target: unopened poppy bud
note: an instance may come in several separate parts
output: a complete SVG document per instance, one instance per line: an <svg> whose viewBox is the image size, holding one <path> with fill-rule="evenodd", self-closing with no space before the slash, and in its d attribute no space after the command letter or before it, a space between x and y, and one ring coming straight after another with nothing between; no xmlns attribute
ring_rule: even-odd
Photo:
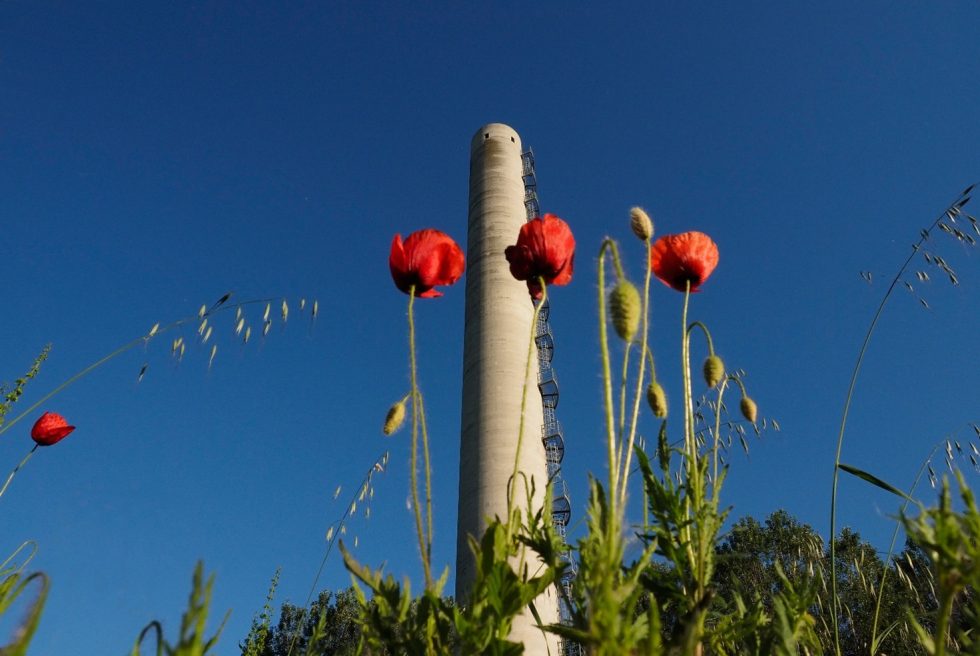
<svg viewBox="0 0 980 656"><path fill-rule="evenodd" d="M394 404L389 410L386 417L383 428L383 434L388 437L399 429L403 423L406 415L405 400L403 399Z"/></svg>
<svg viewBox="0 0 980 656"><path fill-rule="evenodd" d="M610 293L610 312L615 330L619 336L627 342L631 341L636 334L639 327L641 310L641 302L639 292L633 284L626 280L621 280Z"/></svg>
<svg viewBox="0 0 980 656"><path fill-rule="evenodd" d="M743 396L740 403L741 414L750 422L754 424L757 418L757 405L749 396Z"/></svg>
<svg viewBox="0 0 980 656"><path fill-rule="evenodd" d="M647 389L647 400L654 414L658 418L665 418L667 415L667 402L665 392L661 385L656 382L651 382Z"/></svg>
<svg viewBox="0 0 980 656"><path fill-rule="evenodd" d="M633 233L640 239L645 241L653 236L654 232L653 222L647 213L641 207L635 207L630 210L630 223Z"/></svg>
<svg viewBox="0 0 980 656"><path fill-rule="evenodd" d="M705 381L709 388L715 387L721 380L724 374L724 366L723 362L719 356L712 354L705 360L703 368L703 373Z"/></svg>

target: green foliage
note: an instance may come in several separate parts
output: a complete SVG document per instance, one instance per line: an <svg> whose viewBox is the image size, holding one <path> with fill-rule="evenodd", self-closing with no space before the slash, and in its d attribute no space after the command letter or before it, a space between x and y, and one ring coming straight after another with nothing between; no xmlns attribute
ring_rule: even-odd
<svg viewBox="0 0 980 656"><path fill-rule="evenodd" d="M911 615L910 621L928 656L942 656L948 653L965 653L974 654L980 652L980 602L975 591L980 589L980 514L973 494L958 471L957 478L963 510L959 512L953 508L949 482L944 478L938 506L924 510L915 518L903 516L903 523L910 538L921 546L931 563L937 607L931 627Z"/></svg>
<svg viewBox="0 0 980 656"><path fill-rule="evenodd" d="M278 621L275 626L271 626L271 592L261 615L253 623L247 639L241 646L243 656L286 656L290 654L309 656L337 656L355 654L361 638L361 630L359 622L360 608L357 594L353 587L334 593L322 591L308 609L285 603L281 607Z"/></svg>
<svg viewBox="0 0 980 656"><path fill-rule="evenodd" d="M151 631L155 634L156 642L155 656L203 656L210 654L221 633L228 616L227 614L212 638L205 639L205 628L210 609L212 590L214 579L212 574L205 583L203 576L203 564L199 561L195 568L192 581L192 589L187 608L182 617L180 632L177 644L172 645L164 639L162 625L157 621L152 621L141 631L129 656L142 656L141 646L145 638Z"/></svg>
<svg viewBox="0 0 980 656"><path fill-rule="evenodd" d="M20 623L11 639L6 645L0 646L0 656L21 656L26 653L31 640L38 626L49 591L49 581L46 575L40 571L25 575L24 569L33 557L35 550L33 543L25 542L16 549L0 566L0 616L7 612L11 607L34 582L38 589L35 597L29 604L25 617ZM16 559L22 550L29 547L31 551L23 562L17 563Z"/></svg>
<svg viewBox="0 0 980 656"><path fill-rule="evenodd" d="M0 395L3 399L0 403L0 426L4 423L6 416L12 405L19 400L28 381L36 377L39 372L42 363L46 360L51 349L51 345L47 344L41 351L23 377L17 378L11 388L4 384L0 385Z"/></svg>
<svg viewBox="0 0 980 656"><path fill-rule="evenodd" d="M647 568L653 548L649 546L640 558L629 566L624 566L625 543L619 516L611 510L605 488L593 478L590 483L591 493L587 514L588 532L578 543L579 571L572 585L572 623L570 627L551 627L556 633L582 645L595 654L614 654L647 652L659 643L659 631L650 627L659 627L656 605L649 606L646 613L636 612L644 589L639 581Z"/></svg>
<svg viewBox="0 0 980 656"><path fill-rule="evenodd" d="M375 570L357 563L341 542L340 547L346 567L358 581L371 591L373 598L370 604L361 587L355 586L361 612L359 620L362 626L361 646L370 654L417 654L432 656L450 652L452 643L452 608L442 598L440 594L448 575L448 569L438 581L418 598L414 609L410 585L407 579L401 584L397 583L391 575L384 576L380 570Z"/></svg>
<svg viewBox="0 0 980 656"><path fill-rule="evenodd" d="M278 585L281 569L280 567L275 573L271 581L265 604L260 614L253 618L251 628L245 643L242 647L244 656L261 656L269 636L272 618L272 605Z"/></svg>

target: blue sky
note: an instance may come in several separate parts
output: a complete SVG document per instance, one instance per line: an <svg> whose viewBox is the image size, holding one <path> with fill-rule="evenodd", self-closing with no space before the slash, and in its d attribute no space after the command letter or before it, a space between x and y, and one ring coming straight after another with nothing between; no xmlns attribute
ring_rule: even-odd
<svg viewBox="0 0 980 656"><path fill-rule="evenodd" d="M334 488L352 489L381 451L391 449L391 469L377 480L371 519L351 522L360 559L418 577L407 498L407 438L379 435L384 412L407 388L405 298L390 282L386 259L393 233L436 226L465 244L469 139L484 122L508 122L535 151L542 208L568 220L580 244L573 285L554 291L552 313L574 523L583 513L587 472L603 461L595 309L595 253L604 234L622 240L629 271L639 278L643 257L627 228L629 206L646 206L661 234L697 229L710 233L721 250L721 264L693 305L730 368L743 367L762 414L779 419L783 430L753 443L749 459L735 453L726 495L735 516L785 509L826 533L836 428L851 368L865 329L889 279L919 233L964 187L980 178L977 73L980 8L970 3L618 3L601 9L584 3L176 3L59 3L14 1L0 5L0 209L5 282L1 380L20 376L44 343L55 347L20 409L117 346L233 291L235 300L287 297L292 309L289 322L242 346L229 315L217 320L215 362L193 341L180 365L169 360L171 333L120 357L45 404L79 427L65 442L36 454L0 502L4 554L27 538L40 544L33 566L50 574L53 586L34 653L125 653L143 624L157 617L174 633L197 558L216 574L215 616L233 608L220 653L234 654L277 566L283 568L278 599L302 603L323 553L325 528L344 511ZM934 246L960 274L956 289L938 278L918 288L931 310L905 292L894 295L872 346L855 403L843 458L905 488L934 442L952 433L966 444L978 415L978 253L945 238ZM463 288L418 305L421 371L435 447L436 564L454 562ZM896 501L859 482L844 480L840 521L884 546ZM654 292L654 342L668 395L679 398L677 339L681 296L658 284ZM0 437L0 457L8 470L28 451L30 417ZM340 559L330 556L321 587L348 585ZM320 300L319 319L297 312L301 297ZM246 318L260 324L261 305L247 307Z"/></svg>

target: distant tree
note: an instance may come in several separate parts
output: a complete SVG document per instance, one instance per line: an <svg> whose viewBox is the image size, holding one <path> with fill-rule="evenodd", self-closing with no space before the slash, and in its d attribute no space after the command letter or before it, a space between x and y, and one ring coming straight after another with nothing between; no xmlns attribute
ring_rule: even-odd
<svg viewBox="0 0 980 656"><path fill-rule="evenodd" d="M750 517L739 519L717 547L718 561L714 579L721 604L732 604L736 594L746 601L756 600L767 614L772 614L772 601L783 585L777 573L777 563L791 584L800 585L813 578L820 582L819 593L810 613L815 618L817 633L824 648L828 653L833 651L832 601L830 595L830 565L829 550L812 527L801 523L781 509L771 514L763 524ZM878 653L894 656L910 656L924 654L907 620L910 612L925 626L932 625L929 618L936 606L930 583L930 562L920 548L909 544L887 569L878 616ZM881 581L886 565L875 549L855 532L845 527L837 541L837 583L841 606L839 626L842 653L850 655L870 654L872 631Z"/></svg>
<svg viewBox="0 0 980 656"><path fill-rule="evenodd" d="M359 621L360 608L356 591L352 587L338 592L322 591L308 610L285 602L281 607L278 621L273 627L267 603L267 610L254 619L249 634L240 645L243 656L348 656L357 653L361 635ZM322 619L323 623L318 638L313 645L311 641L317 634L317 627ZM386 656L387 652L372 652L371 656ZM414 613L415 600L410 611Z"/></svg>
<svg viewBox="0 0 980 656"><path fill-rule="evenodd" d="M360 639L360 630L357 622L359 607L356 594L352 587L337 593L323 591L308 609L286 603L281 606L278 622L264 631L262 618L254 620L249 635L241 645L243 655L249 654L249 645L255 645L251 652L252 656L287 656L290 652L294 656L344 656L355 653ZM324 622L321 639L311 646L310 642L322 614Z"/></svg>

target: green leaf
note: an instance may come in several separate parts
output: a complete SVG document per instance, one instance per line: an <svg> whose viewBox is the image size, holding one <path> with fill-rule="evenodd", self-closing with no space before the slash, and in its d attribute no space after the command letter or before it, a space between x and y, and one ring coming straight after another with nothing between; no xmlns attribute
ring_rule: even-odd
<svg viewBox="0 0 980 656"><path fill-rule="evenodd" d="M895 487L879 478L865 471L843 463L839 463L838 468L843 471L864 480L869 483L909 501L913 501L910 496Z"/></svg>

